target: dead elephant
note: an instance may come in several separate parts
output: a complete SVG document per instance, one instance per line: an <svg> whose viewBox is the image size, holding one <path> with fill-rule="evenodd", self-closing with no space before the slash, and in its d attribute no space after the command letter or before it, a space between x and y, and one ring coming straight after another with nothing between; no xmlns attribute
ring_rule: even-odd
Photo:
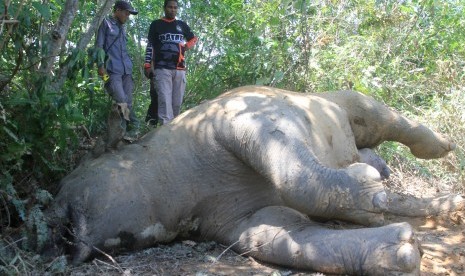
<svg viewBox="0 0 465 276"><path fill-rule="evenodd" d="M296 93L268 87L249 86L235 89L184 113L169 124L149 133L137 142L84 163L64 179L53 206L48 211L51 228L51 241L59 243L64 227L71 226L74 243L71 253L75 262L82 262L94 256L98 251L113 252L145 248L180 237L214 240L263 261L290 267L334 274L366 274L371 275L400 274L419 274L420 256L418 244L411 226L405 222L383 226L383 213L389 211L386 193L380 179L389 175L384 162L370 150L384 141L397 141L408 146L413 154L420 158L440 158L455 148L454 144L426 127L408 119L363 94L349 91L315 94ZM320 223L322 219L338 219L362 225L379 227L344 230L333 230Z"/></svg>

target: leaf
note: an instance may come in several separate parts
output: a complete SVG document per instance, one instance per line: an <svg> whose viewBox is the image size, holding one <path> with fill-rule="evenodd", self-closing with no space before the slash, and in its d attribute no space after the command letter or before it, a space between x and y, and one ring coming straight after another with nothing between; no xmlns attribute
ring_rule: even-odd
<svg viewBox="0 0 465 276"><path fill-rule="evenodd" d="M3 129L15 142L20 143L19 139L18 138L10 129L5 126L4 125Z"/></svg>
<svg viewBox="0 0 465 276"><path fill-rule="evenodd" d="M40 155L40 157L42 161L50 170L58 172L59 171L64 171L65 169L58 166L52 162L48 161L44 156Z"/></svg>
<svg viewBox="0 0 465 276"><path fill-rule="evenodd" d="M256 80L255 84L258 85L264 85L269 84L271 80L270 79L269 77L262 77L264 78L260 78Z"/></svg>
<svg viewBox="0 0 465 276"><path fill-rule="evenodd" d="M276 83L280 82L283 78L284 77L284 73L282 71L279 71L275 72L273 79L273 82Z"/></svg>
<svg viewBox="0 0 465 276"><path fill-rule="evenodd" d="M33 2L32 5L33 7L37 9L37 10L40 14L46 21L50 20L51 16L50 10L50 6L46 4L42 4L38 2Z"/></svg>
<svg viewBox="0 0 465 276"><path fill-rule="evenodd" d="M100 48L97 48L97 63L99 64L103 64L105 61L105 57L106 55L104 50Z"/></svg>

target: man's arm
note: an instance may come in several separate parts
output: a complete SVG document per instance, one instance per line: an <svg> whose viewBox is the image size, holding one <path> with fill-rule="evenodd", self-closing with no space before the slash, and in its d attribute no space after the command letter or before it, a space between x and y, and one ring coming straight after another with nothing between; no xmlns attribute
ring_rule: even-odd
<svg viewBox="0 0 465 276"><path fill-rule="evenodd" d="M153 66L152 66L154 62L154 50L155 50L152 43L155 30L156 26L156 20L154 20L150 25L147 38L147 43L144 62L144 75L149 79L153 77Z"/></svg>
<svg viewBox="0 0 465 276"><path fill-rule="evenodd" d="M187 42L185 46L186 46L186 49L190 49L195 46L196 42L197 44L198 39L195 35L193 38L188 41Z"/></svg>
<svg viewBox="0 0 465 276"><path fill-rule="evenodd" d="M190 28L186 23L184 31L185 29L184 35L187 41L185 45L186 49L190 49L193 47L194 47L198 40L198 37L194 35Z"/></svg>
<svg viewBox="0 0 465 276"><path fill-rule="evenodd" d="M150 79L153 75L152 67L153 53L153 48L151 43L150 40L149 40L146 47L144 65L144 75L148 78Z"/></svg>

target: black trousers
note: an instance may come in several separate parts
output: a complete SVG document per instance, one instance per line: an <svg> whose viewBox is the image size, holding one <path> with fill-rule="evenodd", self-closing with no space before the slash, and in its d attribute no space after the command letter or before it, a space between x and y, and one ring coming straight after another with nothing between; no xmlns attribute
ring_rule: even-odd
<svg viewBox="0 0 465 276"><path fill-rule="evenodd" d="M147 113L145 120L145 122L149 122L152 125L156 126L158 123L158 94L155 88L154 78L151 78L150 83L150 96L151 100Z"/></svg>

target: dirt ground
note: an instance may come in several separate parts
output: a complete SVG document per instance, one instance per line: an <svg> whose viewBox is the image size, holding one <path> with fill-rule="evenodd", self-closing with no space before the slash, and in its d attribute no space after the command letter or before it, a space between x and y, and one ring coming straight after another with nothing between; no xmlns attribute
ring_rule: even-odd
<svg viewBox="0 0 465 276"><path fill-rule="evenodd" d="M114 257L113 261L108 258L103 258L72 268L68 271L70 275L193 275L197 276L224 275L271 275L275 276L300 275L323 275L325 274L306 272L265 264L251 258L238 255L224 246L213 242L199 243L192 241L181 241L168 245L162 245L139 252ZM393 218L388 220L393 222L402 221L407 221L415 227L424 252L421 264L421 275L465 275L465 216L463 212L440 218L423 218L411 219Z"/></svg>
<svg viewBox="0 0 465 276"><path fill-rule="evenodd" d="M230 250L226 246L211 242L198 243L190 240L186 240L165 245L161 245L138 252L116 256L107 256L79 266L68 268L66 275L193 275L197 276L226 275L270 275L277 276L300 275L325 275L320 273L305 272L283 267L279 267L260 262L249 257L241 256ZM442 215L438 217L417 218L395 217L386 217L387 222L393 222L408 221L416 230L417 236L422 246L423 254L421 265L421 275L465 275L465 212L461 211ZM449 192L446 188L439 189L434 185L415 179L402 179L402 183L410 183L401 185L397 180L392 178L385 184L388 189L397 191L401 190L405 193L419 197L428 197Z"/></svg>

